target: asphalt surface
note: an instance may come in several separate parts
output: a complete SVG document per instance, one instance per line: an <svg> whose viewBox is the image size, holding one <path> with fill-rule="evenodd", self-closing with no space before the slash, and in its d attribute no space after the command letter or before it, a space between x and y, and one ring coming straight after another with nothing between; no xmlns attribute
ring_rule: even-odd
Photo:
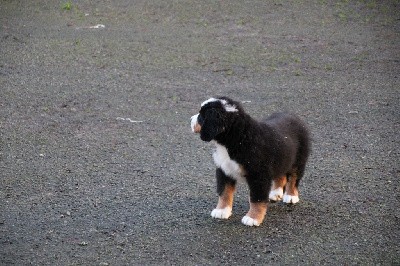
<svg viewBox="0 0 400 266"><path fill-rule="evenodd" d="M71 1L34 1L0 0L0 265L400 265L399 228L399 145L400 1L279 1ZM225 221L214 220L209 216L217 201L211 145L203 142L190 131L190 117L198 111L201 102L215 95L224 95L244 102L245 109L254 117L261 118L273 112L285 110L295 112L307 122L312 132L313 150L300 190L300 202L296 205L270 204L264 224L257 228L246 227L239 222L248 209L246 185L242 184L236 196L232 218Z"/></svg>

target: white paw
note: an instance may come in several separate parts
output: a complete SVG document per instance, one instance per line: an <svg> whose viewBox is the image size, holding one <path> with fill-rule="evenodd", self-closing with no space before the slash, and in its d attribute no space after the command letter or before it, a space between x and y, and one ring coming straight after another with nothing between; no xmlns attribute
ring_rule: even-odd
<svg viewBox="0 0 400 266"><path fill-rule="evenodd" d="M286 203L291 204L295 204L295 203L299 202L299 196L294 196L286 194L283 197L283 202Z"/></svg>
<svg viewBox="0 0 400 266"><path fill-rule="evenodd" d="M273 201L278 201L282 200L283 196L283 189L279 187L280 188L274 189L276 190L271 190L269 194L269 199Z"/></svg>
<svg viewBox="0 0 400 266"><path fill-rule="evenodd" d="M249 226L259 226L260 224L260 222L255 219L252 218L246 215L246 217L245 215L242 219L242 224Z"/></svg>
<svg viewBox="0 0 400 266"><path fill-rule="evenodd" d="M258 226L261 224L258 221L246 215L246 217L245 215L242 219L242 223L245 225L250 226Z"/></svg>
<svg viewBox="0 0 400 266"><path fill-rule="evenodd" d="M221 219L227 219L231 216L232 212L232 208L228 207L227 207L223 209L215 209L211 212L211 216L214 218Z"/></svg>

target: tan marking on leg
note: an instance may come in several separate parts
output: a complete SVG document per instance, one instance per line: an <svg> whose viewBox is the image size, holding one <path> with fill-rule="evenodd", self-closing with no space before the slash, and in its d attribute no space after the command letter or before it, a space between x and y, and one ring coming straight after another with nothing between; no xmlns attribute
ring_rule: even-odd
<svg viewBox="0 0 400 266"><path fill-rule="evenodd" d="M223 192L219 197L218 203L216 209L223 209L227 207L228 207L232 208L233 204L233 199L235 190L235 186L230 184L227 184Z"/></svg>
<svg viewBox="0 0 400 266"><path fill-rule="evenodd" d="M269 198L272 202L276 202L282 200L284 193L284 187L287 182L287 178L286 175L283 175L283 176L276 178L272 181L272 186L269 193Z"/></svg>
<svg viewBox="0 0 400 266"><path fill-rule="evenodd" d="M267 209L267 203L265 202L261 202L253 203L255 202L250 202L250 209L246 215L247 216L253 219L258 221L258 222L260 225L263 221L265 217Z"/></svg>
<svg viewBox="0 0 400 266"><path fill-rule="evenodd" d="M280 188L284 188L284 187L287 183L287 176L285 175L282 176L278 178L275 178L272 183L272 187L271 190L274 190L280 187Z"/></svg>
<svg viewBox="0 0 400 266"><path fill-rule="evenodd" d="M292 196L298 196L299 194L298 190L296 186L297 175L298 174L294 173L290 175L289 181L286 185L285 189L285 193Z"/></svg>

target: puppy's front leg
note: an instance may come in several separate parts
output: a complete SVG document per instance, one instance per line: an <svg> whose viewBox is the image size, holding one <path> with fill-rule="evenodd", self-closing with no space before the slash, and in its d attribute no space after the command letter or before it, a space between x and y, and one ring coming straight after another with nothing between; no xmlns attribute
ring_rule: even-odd
<svg viewBox="0 0 400 266"><path fill-rule="evenodd" d="M250 200L250 209L246 215L242 218L242 223L248 226L259 226L263 221L265 217L267 209L267 202L251 202Z"/></svg>
<svg viewBox="0 0 400 266"><path fill-rule="evenodd" d="M271 184L261 183L257 183L249 182L250 196L249 203L250 201L250 208L248 212L242 219L242 223L248 226L259 226L263 221L265 217L267 209L268 199L268 192Z"/></svg>
<svg viewBox="0 0 400 266"><path fill-rule="evenodd" d="M231 216L232 212L233 200L235 190L236 182L235 180L225 175L225 173L218 167L216 171L217 187L217 192L219 196L217 207L210 213L213 218L223 219L227 219Z"/></svg>

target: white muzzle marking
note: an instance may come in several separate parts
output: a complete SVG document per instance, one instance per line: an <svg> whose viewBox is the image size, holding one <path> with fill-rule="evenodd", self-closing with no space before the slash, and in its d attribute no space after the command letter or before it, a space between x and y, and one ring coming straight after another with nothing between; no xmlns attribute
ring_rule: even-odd
<svg viewBox="0 0 400 266"><path fill-rule="evenodd" d="M192 116L191 119L191 128L194 133L199 133L201 129L201 126L198 124L197 119L198 121L198 116L199 114Z"/></svg>

